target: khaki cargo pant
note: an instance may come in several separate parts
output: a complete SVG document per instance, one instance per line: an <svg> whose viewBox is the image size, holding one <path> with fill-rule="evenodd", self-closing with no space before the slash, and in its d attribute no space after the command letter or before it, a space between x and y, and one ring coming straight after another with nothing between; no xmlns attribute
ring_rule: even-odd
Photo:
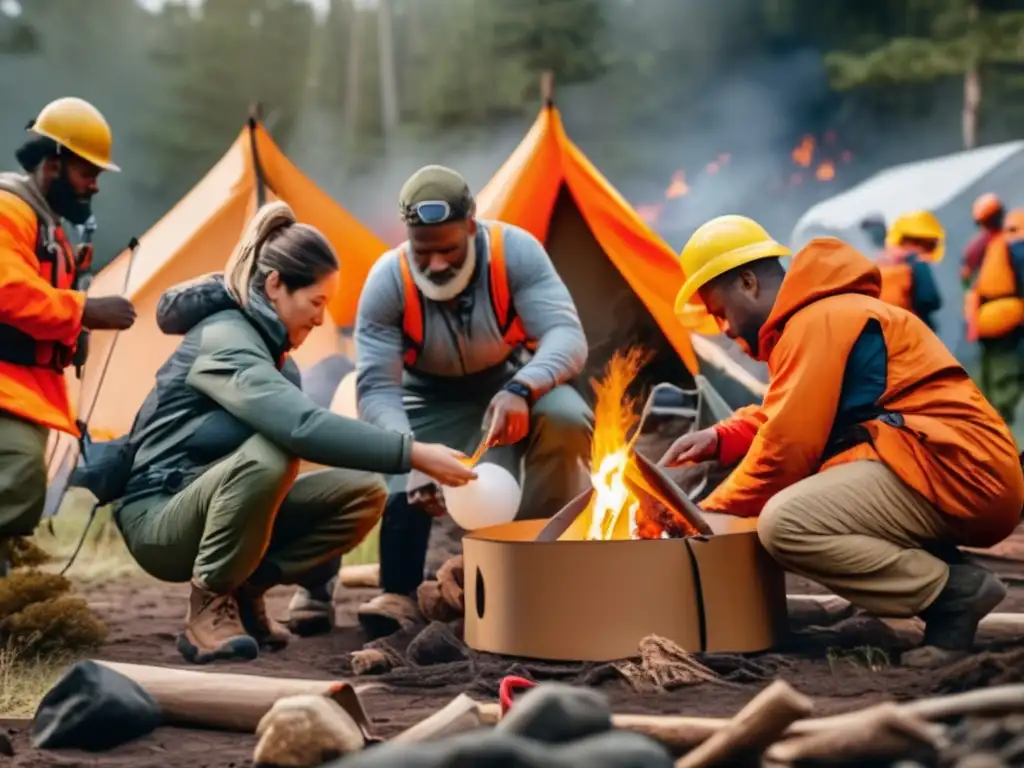
<svg viewBox="0 0 1024 768"><path fill-rule="evenodd" d="M175 495L155 497L129 502L119 510L116 518L130 552L143 569L158 579L173 582L194 581L217 593L228 593L246 582L262 588L280 584L320 585L333 575L322 570L336 570L339 557L359 544L378 522L386 501L386 486L379 475L344 469L327 469L297 475L298 461L258 434Z"/></svg>
<svg viewBox="0 0 1024 768"><path fill-rule="evenodd" d="M881 617L911 617L917 615L937 597L948 580L948 564L931 553L953 546L952 536L940 514L926 500L903 483L888 467L878 462L860 461L834 467L800 481L777 494L765 505L758 522L758 534L763 545L782 567L793 573L811 579L867 611Z"/></svg>
<svg viewBox="0 0 1024 768"><path fill-rule="evenodd" d="M47 486L46 449L49 429L0 412L0 539L32 535L41 518L44 508Z"/></svg>

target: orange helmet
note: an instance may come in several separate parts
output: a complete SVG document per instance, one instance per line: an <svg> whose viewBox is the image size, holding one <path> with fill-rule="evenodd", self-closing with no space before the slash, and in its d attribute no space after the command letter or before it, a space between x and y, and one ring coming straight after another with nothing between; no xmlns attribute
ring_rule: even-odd
<svg viewBox="0 0 1024 768"><path fill-rule="evenodd" d="M972 209L972 214L973 220L977 223L985 220L997 215L1003 211L1003 205L998 196L993 193L985 193L977 198L973 204Z"/></svg>

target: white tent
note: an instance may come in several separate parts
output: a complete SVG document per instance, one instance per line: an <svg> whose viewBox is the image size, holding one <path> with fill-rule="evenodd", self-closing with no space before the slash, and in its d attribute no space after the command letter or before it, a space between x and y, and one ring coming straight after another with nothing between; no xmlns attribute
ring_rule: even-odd
<svg viewBox="0 0 1024 768"><path fill-rule="evenodd" d="M970 212L974 198L985 192L995 192L1010 207L1024 206L1024 141L1015 141L955 153L927 160L898 165L878 173L861 183L810 208L798 221L790 237L790 246L795 252L814 237L831 236L842 238L870 255L872 246L858 225L868 214L881 214L889 224L901 213L919 209L930 210L938 216L947 232L946 257L935 271L944 306L936 316L938 334L947 346L963 360L972 356L973 346L963 343L962 292L958 275L963 250L976 231Z"/></svg>

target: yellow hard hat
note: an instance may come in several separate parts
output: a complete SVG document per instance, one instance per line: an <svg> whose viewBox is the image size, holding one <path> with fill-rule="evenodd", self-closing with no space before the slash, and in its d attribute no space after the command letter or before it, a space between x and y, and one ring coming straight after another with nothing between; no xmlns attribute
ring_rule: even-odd
<svg viewBox="0 0 1024 768"><path fill-rule="evenodd" d="M789 249L772 238L763 227L750 218L737 215L726 215L715 218L698 228L690 238L680 254L680 262L686 281L676 296L675 313L684 325L689 325L686 306L700 289L712 280L733 269L760 259L785 257L791 254Z"/></svg>
<svg viewBox="0 0 1024 768"><path fill-rule="evenodd" d="M920 210L906 213L897 218L887 233L886 244L892 247L899 246L905 238L937 241L936 247L931 254L927 254L926 259L933 263L940 263L944 255L944 250L946 234L944 228L934 214L926 210Z"/></svg>
<svg viewBox="0 0 1024 768"><path fill-rule="evenodd" d="M65 97L51 102L44 107L30 127L31 131L54 140L62 147L98 167L107 171L117 172L121 169L111 161L112 132L104 116L90 103L79 98Z"/></svg>

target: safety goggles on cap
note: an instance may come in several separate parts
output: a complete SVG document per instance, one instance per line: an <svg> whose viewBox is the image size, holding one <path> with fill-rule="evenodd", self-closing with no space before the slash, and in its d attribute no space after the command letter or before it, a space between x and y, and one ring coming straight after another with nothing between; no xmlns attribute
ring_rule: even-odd
<svg viewBox="0 0 1024 768"><path fill-rule="evenodd" d="M454 209L447 201L439 200L428 200L405 206L403 213L407 223L432 225L463 218L464 214Z"/></svg>

